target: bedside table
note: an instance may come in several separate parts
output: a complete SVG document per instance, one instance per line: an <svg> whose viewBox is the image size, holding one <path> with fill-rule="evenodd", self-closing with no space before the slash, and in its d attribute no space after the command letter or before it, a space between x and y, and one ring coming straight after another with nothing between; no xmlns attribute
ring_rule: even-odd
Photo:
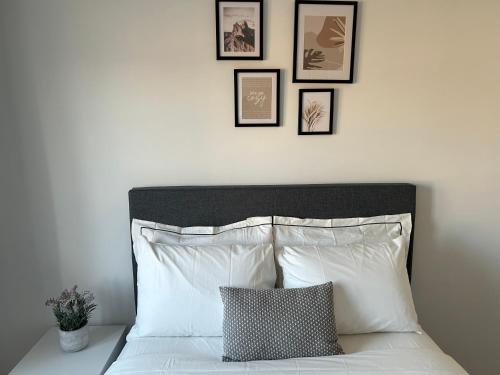
<svg viewBox="0 0 500 375"><path fill-rule="evenodd" d="M123 348L125 341L126 326L122 325L113 325L111 326L89 326L89 345L84 349L78 352L70 353L66 353L62 351L59 345L59 338L57 326L50 328L45 334L24 357L10 373L10 375L94 375L103 374L117 357Z"/></svg>

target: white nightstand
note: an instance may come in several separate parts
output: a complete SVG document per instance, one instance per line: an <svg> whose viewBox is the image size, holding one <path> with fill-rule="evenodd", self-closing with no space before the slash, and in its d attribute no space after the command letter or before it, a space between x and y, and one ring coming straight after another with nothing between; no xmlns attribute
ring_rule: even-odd
<svg viewBox="0 0 500 375"><path fill-rule="evenodd" d="M123 347L125 340L125 336L126 326L120 325L115 325L111 326L90 326L89 341L89 345L81 351L73 353L64 353L59 346L59 342L58 331L56 327L49 329L46 333L34 346L10 373L10 375L94 375L103 374L119 354Z"/></svg>

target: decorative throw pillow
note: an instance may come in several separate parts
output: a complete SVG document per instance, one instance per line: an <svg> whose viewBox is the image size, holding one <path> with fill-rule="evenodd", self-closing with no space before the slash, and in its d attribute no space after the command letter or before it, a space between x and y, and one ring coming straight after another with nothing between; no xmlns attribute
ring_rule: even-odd
<svg viewBox="0 0 500 375"><path fill-rule="evenodd" d="M338 342L335 323L333 304L333 284L329 282L324 284L305 288L283 289L265 289L261 290L226 287L221 287L220 290L224 306L223 339L224 354L222 360L227 362L236 361L269 360L304 357L326 356L343 354L343 350Z"/></svg>

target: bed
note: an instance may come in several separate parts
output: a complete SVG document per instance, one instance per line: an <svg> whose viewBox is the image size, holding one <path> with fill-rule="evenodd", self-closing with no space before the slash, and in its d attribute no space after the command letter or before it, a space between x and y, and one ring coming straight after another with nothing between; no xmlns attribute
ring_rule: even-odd
<svg viewBox="0 0 500 375"><path fill-rule="evenodd" d="M129 339L120 355L107 372L111 375L124 374L282 374L403 374L467 374L460 365L441 350L425 332L417 333L409 332L405 333L375 333L339 336L346 355L337 356L244 362L221 362L222 337L145 337ZM130 218L140 219L183 226L200 226L223 225L254 216L273 216L310 217L319 219L361 217L406 213L411 213L413 225L415 214L416 186L409 184L335 184L327 185L241 186L185 187L152 187L132 189L129 193ZM413 231L408 251L407 268L410 277L413 246ZM135 294L137 302L137 264L132 254Z"/></svg>
<svg viewBox="0 0 500 375"><path fill-rule="evenodd" d="M218 337L204 337L181 338L171 337L134 339L128 342L116 362L112 365L107 374L139 375L150 374L261 374L346 374L353 375L386 374L412 375L419 374L439 374L448 375L466 373L451 357L444 354L428 335L412 333L372 333L370 334L341 336L340 340L347 354L342 356L290 359L273 361L221 362L222 339Z"/></svg>

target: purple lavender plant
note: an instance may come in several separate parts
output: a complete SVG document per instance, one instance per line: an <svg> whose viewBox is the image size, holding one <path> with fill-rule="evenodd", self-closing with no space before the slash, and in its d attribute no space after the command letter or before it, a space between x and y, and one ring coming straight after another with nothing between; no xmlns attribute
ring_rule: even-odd
<svg viewBox="0 0 500 375"><path fill-rule="evenodd" d="M80 329L86 325L97 305L93 303L94 297L92 293L88 291L81 293L77 292L77 285L69 290L65 289L58 298L51 298L46 301L44 305L52 307L55 316L59 327L62 331L72 331Z"/></svg>

